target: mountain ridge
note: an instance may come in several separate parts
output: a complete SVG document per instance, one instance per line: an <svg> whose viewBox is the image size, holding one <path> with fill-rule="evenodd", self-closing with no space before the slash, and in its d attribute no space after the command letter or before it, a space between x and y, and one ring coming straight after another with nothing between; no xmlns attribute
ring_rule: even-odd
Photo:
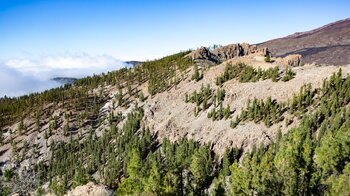
<svg viewBox="0 0 350 196"><path fill-rule="evenodd" d="M267 47L273 56L282 57L291 54L301 54L303 57L303 63L311 63L315 62L319 64L346 65L350 63L350 18L348 18L343 20L337 21L312 30L304 32L299 32L280 38L274 39L264 42L257 44L259 48L260 47Z"/></svg>
<svg viewBox="0 0 350 196"><path fill-rule="evenodd" d="M77 79L78 78L66 77L55 77L50 80L52 80L58 82L59 82L59 83L64 85L65 84L70 84L74 83Z"/></svg>
<svg viewBox="0 0 350 196"><path fill-rule="evenodd" d="M297 32L293 34L287 36L284 38L297 38L303 36L305 36L311 34L316 33L325 29L330 28L339 28L343 25L347 26L347 24L350 20L350 18L345 18L347 19L344 19L327 24L318 28L307 31L301 32Z"/></svg>

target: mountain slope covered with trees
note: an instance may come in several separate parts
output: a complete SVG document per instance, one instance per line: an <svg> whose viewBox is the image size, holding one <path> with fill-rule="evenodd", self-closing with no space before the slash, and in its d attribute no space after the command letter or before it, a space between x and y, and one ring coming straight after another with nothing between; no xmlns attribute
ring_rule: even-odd
<svg viewBox="0 0 350 196"><path fill-rule="evenodd" d="M257 48L246 43L211 49L220 56L220 61L210 61L201 52L210 53L210 49L202 48L195 51L185 51L159 59L140 63L131 68L124 68L116 71L77 80L70 84L43 92L14 98L4 97L0 99L0 169L0 196L15 193L22 195L33 193L40 195L50 193L61 195L92 182L106 187L110 193L119 195L350 195L350 66L323 66L306 64L302 66L278 61L272 56L266 61L268 53L248 52L235 57L230 49Z"/></svg>

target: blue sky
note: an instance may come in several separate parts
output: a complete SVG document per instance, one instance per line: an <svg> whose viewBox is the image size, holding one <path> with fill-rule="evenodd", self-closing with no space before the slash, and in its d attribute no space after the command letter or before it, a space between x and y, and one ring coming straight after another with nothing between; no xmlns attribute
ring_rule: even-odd
<svg viewBox="0 0 350 196"><path fill-rule="evenodd" d="M223 45L240 42L257 43L291 34L295 32L310 30L332 22L350 17L350 1L346 0L313 1L287 0L244 1L204 0L151 0L147 1L115 0L0 0L0 97L5 95L15 96L47 89L58 85L48 81L53 77L81 77L117 69L121 67L128 66L122 61L131 60L144 60L158 58L184 50L217 44Z"/></svg>
<svg viewBox="0 0 350 196"><path fill-rule="evenodd" d="M331 22L349 17L350 1L251 1L240 1L176 0L162 1L152 0L148 1L60 0L0 0L0 59L14 58L70 52L85 52L92 55L98 55L107 54L123 60L140 60L151 59L187 49L217 43L221 45L238 42L244 42L255 43L274 38L287 35L297 31L309 30Z"/></svg>

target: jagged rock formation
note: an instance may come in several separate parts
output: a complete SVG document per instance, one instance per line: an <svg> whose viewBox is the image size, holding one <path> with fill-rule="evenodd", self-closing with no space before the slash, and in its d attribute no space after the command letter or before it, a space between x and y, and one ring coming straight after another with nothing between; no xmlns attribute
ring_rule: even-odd
<svg viewBox="0 0 350 196"><path fill-rule="evenodd" d="M211 53L207 47L200 47L200 48L195 51L194 51L188 55L194 60L205 60L212 61L216 62L216 60L217 59L213 58L213 54Z"/></svg>
<svg viewBox="0 0 350 196"><path fill-rule="evenodd" d="M243 43L241 44L232 44L218 48L212 51L212 53L215 57L221 61L224 61L233 58L241 56L243 56L251 54L258 54L264 56L266 56L268 53L268 49L266 48L259 49L255 46L257 45L250 45L247 43Z"/></svg>
<svg viewBox="0 0 350 196"><path fill-rule="evenodd" d="M192 58L195 62L200 63L217 63L226 61L234 58L246 56L264 57L270 54L268 48L265 47L259 48L255 45L250 45L247 43L240 44L232 44L217 48L211 51L205 47L201 47L187 55ZM300 66L302 57L300 54L293 54L285 56L284 58L277 57L275 60L282 65L295 67L296 66Z"/></svg>
<svg viewBox="0 0 350 196"><path fill-rule="evenodd" d="M259 48L255 45L250 45L247 43L243 43L241 44L232 44L217 48L211 51L207 48L206 47L202 47L192 52L187 56L191 57L193 60L198 61L208 60L207 61L218 63L216 62L222 62L236 57L247 56L245 55L255 54L259 55L264 56L268 55L269 53L267 48Z"/></svg>

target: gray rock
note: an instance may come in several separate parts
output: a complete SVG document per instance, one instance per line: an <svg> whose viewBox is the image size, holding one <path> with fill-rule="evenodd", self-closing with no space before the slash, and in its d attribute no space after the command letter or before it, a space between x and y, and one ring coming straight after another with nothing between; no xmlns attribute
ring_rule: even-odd
<svg viewBox="0 0 350 196"><path fill-rule="evenodd" d="M243 56L251 54L258 54L264 56L268 55L269 53L267 48L259 48L258 49L256 45L250 45L247 43L244 43L240 44L232 44L217 48L211 51L207 48L206 47L202 47L194 51L187 56L189 56L194 60L196 61L201 60L205 60L213 62L220 62L237 57Z"/></svg>

